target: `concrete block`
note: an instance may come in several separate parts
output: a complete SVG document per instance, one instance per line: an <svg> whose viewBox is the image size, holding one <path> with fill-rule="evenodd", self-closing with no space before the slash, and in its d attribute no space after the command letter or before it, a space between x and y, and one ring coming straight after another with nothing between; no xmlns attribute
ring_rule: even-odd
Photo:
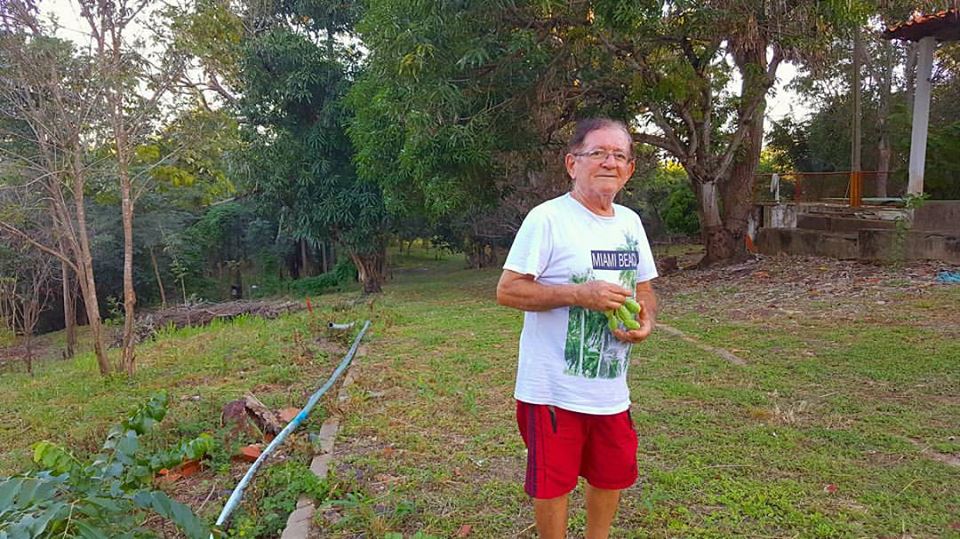
<svg viewBox="0 0 960 539"><path fill-rule="evenodd" d="M898 237L896 230L860 230L858 240L861 259L868 260L890 261L903 260L921 260L928 259L960 264L960 234L950 235L932 232L911 230L904 233Z"/></svg>
<svg viewBox="0 0 960 539"><path fill-rule="evenodd" d="M331 460L331 454L322 454L314 456L311 462L310 468L314 475L320 478L326 478Z"/></svg>
<svg viewBox="0 0 960 539"><path fill-rule="evenodd" d="M289 515L284 531L282 532L281 539L306 539L310 534L315 507L312 503L302 507L300 507Z"/></svg>
<svg viewBox="0 0 960 539"><path fill-rule="evenodd" d="M802 214L797 217L796 227L802 229L815 230L830 231L832 218L826 215L812 214Z"/></svg>
<svg viewBox="0 0 960 539"><path fill-rule="evenodd" d="M925 201L922 206L914 210L914 216L912 230L916 231L937 232L945 233L952 236L960 236L960 201Z"/></svg>
<svg viewBox="0 0 960 539"><path fill-rule="evenodd" d="M320 453L332 453L339 425L339 419L336 417L331 417L326 420L321 427L320 432L318 433Z"/></svg>
<svg viewBox="0 0 960 539"><path fill-rule="evenodd" d="M761 253L773 255L782 253L786 254L808 256L824 256L842 259L855 259L859 257L858 240L857 235L833 233L800 229L772 228L764 228L759 231L756 245Z"/></svg>

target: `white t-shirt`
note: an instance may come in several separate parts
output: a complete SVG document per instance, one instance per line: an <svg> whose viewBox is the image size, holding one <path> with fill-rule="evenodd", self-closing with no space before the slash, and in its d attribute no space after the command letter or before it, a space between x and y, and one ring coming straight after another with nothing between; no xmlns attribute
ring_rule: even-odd
<svg viewBox="0 0 960 539"><path fill-rule="evenodd" d="M629 362L630 345L615 338L609 330L604 313L577 307L563 307L546 311L525 313L520 342L515 398L523 402L552 405L577 412L601 415L621 413L630 406L626 375ZM533 276L537 282L547 285L571 284L600 279L634 290L636 283L651 280L658 275L641 220L635 212L623 206L614 204L614 217L604 217L591 212L569 195L565 194L535 207L524 219L505 262L504 269Z"/></svg>

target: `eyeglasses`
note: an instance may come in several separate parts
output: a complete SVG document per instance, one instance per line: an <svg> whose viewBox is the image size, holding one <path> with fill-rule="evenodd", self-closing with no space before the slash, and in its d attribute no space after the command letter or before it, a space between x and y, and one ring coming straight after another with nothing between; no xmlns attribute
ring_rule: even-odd
<svg viewBox="0 0 960 539"><path fill-rule="evenodd" d="M606 161L607 157L612 155L616 164L619 165L625 165L635 160L634 158L623 152L619 151L609 151L601 149L597 149L589 151L574 153L573 155L581 157L586 157L591 161L597 163L601 163Z"/></svg>

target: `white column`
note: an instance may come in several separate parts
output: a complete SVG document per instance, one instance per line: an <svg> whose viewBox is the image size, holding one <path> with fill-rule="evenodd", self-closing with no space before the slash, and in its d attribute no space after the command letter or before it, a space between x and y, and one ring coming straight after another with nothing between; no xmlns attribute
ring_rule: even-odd
<svg viewBox="0 0 960 539"><path fill-rule="evenodd" d="M918 195L923 193L923 182L929 118L929 106L931 90L931 79L933 53L936 47L936 40L932 37L924 37L919 43L917 66L916 87L912 124L911 149L910 153L908 193Z"/></svg>

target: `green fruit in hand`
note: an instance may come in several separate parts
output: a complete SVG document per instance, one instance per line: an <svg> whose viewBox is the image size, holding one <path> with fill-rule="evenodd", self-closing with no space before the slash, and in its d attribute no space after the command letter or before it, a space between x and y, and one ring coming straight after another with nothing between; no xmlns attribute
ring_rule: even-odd
<svg viewBox="0 0 960 539"><path fill-rule="evenodd" d="M619 321L613 310L609 310L604 313L608 320L608 327L611 332L616 331L619 327Z"/></svg>
<svg viewBox="0 0 960 539"><path fill-rule="evenodd" d="M622 305L617 309L617 315L628 330L635 330L640 329L641 325L637 322L626 306Z"/></svg>
<svg viewBox="0 0 960 539"><path fill-rule="evenodd" d="M629 330L638 330L642 327L641 324L634 319L629 319L631 320L624 321L624 326Z"/></svg>
<svg viewBox="0 0 960 539"><path fill-rule="evenodd" d="M624 303L624 304L631 313L635 314L639 314L642 310L642 306L638 302L632 298L627 298Z"/></svg>

